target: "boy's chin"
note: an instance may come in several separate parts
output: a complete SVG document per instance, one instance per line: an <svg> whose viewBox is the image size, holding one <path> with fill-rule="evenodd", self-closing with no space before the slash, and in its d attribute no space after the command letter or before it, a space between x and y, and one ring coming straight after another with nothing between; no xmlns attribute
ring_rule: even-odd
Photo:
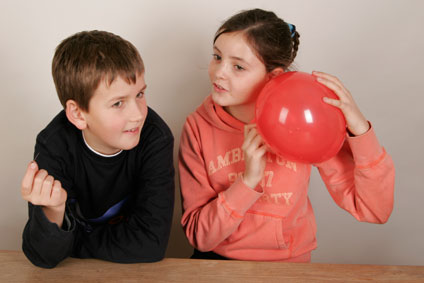
<svg viewBox="0 0 424 283"><path fill-rule="evenodd" d="M129 144L123 147L122 146L122 150L130 150L136 147L139 143L139 138L136 143L132 144Z"/></svg>

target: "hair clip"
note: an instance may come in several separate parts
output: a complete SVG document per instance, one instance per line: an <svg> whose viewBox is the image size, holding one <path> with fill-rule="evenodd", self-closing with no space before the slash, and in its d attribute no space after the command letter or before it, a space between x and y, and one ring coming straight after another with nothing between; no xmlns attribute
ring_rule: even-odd
<svg viewBox="0 0 424 283"><path fill-rule="evenodd" d="M290 30L291 35L292 39L295 35L296 31L296 26L292 24L288 23L287 24Z"/></svg>

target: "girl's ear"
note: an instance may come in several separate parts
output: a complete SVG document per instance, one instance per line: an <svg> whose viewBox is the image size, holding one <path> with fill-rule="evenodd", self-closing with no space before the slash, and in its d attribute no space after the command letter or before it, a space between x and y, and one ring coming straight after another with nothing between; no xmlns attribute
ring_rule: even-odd
<svg viewBox="0 0 424 283"><path fill-rule="evenodd" d="M85 117L85 113L78 105L74 100L68 100L66 103L66 107L65 109L68 120L80 130L83 130L87 128L87 122Z"/></svg>
<svg viewBox="0 0 424 283"><path fill-rule="evenodd" d="M284 69L280 67L274 69L267 75L269 75L269 79L271 79L279 75L284 73Z"/></svg>

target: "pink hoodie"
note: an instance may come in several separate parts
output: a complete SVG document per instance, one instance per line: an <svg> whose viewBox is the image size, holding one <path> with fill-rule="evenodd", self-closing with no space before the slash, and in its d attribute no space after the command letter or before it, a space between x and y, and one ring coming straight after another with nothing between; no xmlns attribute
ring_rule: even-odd
<svg viewBox="0 0 424 283"><path fill-rule="evenodd" d="M267 164L262 182L253 190L245 185L240 178L245 166L241 148L244 138L244 124L225 112L221 106L215 105L209 95L199 108L187 118L180 141L179 166L181 190L183 199L183 214L181 222L190 243L200 251L211 251L232 259L266 261L285 260L309 254L316 246L316 226L314 214L307 194L311 169L311 165L292 162L270 153L266 154ZM375 223L385 223L390 216L393 206L394 184L394 166L390 157L380 145L372 128L366 134L356 137L347 137L344 145L338 155L323 163L315 164L334 201L358 220Z"/></svg>

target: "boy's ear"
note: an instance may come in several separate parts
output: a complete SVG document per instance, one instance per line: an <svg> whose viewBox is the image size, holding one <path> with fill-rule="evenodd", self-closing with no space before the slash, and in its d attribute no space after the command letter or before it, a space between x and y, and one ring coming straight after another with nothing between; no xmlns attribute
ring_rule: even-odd
<svg viewBox="0 0 424 283"><path fill-rule="evenodd" d="M65 109L68 120L80 130L83 130L87 128L87 124L85 116L85 113L78 105L74 100L68 100L66 103L66 107Z"/></svg>
<svg viewBox="0 0 424 283"><path fill-rule="evenodd" d="M269 73L269 79L271 79L279 75L284 73L285 72L283 68L279 67L278 67L274 69Z"/></svg>

